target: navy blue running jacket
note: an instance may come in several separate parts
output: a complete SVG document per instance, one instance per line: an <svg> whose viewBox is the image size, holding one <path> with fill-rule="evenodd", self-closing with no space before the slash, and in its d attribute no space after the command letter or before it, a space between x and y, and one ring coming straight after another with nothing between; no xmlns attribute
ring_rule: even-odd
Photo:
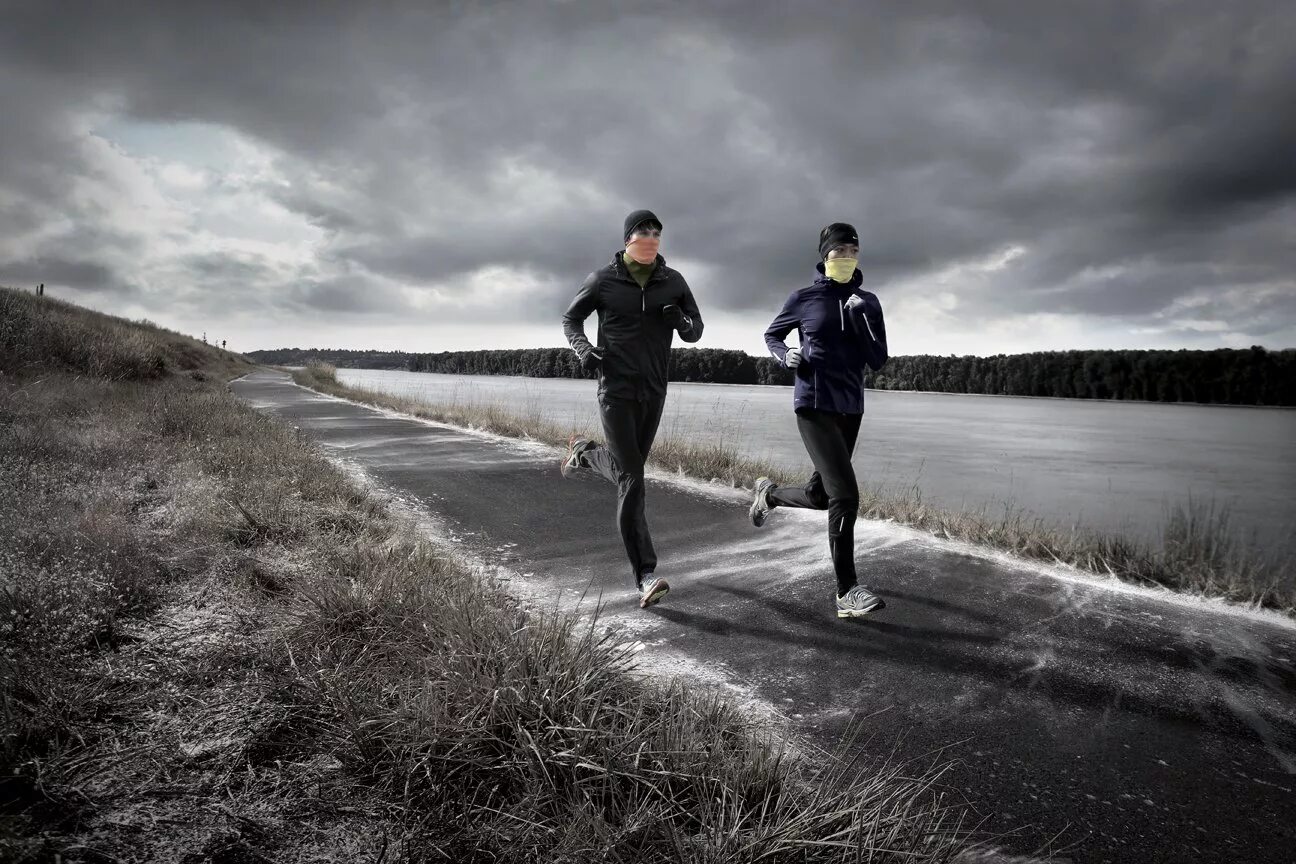
<svg viewBox="0 0 1296 864"><path fill-rule="evenodd" d="M864 366L879 371L889 357L882 308L875 294L861 289L862 275L857 268L848 283L838 283L825 276L822 263L817 266L819 274L812 285L792 292L781 311L765 332L765 341L772 354L782 363L788 350L784 340L793 330L798 330L803 360L795 370L794 407L848 414L863 414L864 384ZM844 305L853 293L864 301L848 310Z"/></svg>

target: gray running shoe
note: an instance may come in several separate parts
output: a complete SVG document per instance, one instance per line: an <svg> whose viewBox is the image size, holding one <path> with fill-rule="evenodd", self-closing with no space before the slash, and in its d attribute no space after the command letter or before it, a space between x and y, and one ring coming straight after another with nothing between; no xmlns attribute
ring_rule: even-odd
<svg viewBox="0 0 1296 864"><path fill-rule="evenodd" d="M755 487L754 499L749 511L749 517L754 527L762 527L774 506L769 500L769 494L776 486L768 477L762 477L757 479Z"/></svg>
<svg viewBox="0 0 1296 864"><path fill-rule="evenodd" d="M859 584L849 589L845 595L836 598L837 617L842 618L858 618L885 607L884 600Z"/></svg>
<svg viewBox="0 0 1296 864"><path fill-rule="evenodd" d="M593 443L585 439L579 439L574 435L569 437L568 451L560 465L560 472L565 479L580 467L580 454Z"/></svg>
<svg viewBox="0 0 1296 864"><path fill-rule="evenodd" d="M641 592L640 607L645 608L658 602L669 590L669 586L665 579L647 574L641 584Z"/></svg>

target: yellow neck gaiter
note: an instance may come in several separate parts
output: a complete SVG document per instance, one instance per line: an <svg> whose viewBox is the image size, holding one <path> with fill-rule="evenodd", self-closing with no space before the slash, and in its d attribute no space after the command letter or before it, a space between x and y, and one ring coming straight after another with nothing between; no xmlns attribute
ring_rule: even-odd
<svg viewBox="0 0 1296 864"><path fill-rule="evenodd" d="M846 282L850 280L858 264L858 258L836 258L823 261L825 274L831 279L837 282Z"/></svg>

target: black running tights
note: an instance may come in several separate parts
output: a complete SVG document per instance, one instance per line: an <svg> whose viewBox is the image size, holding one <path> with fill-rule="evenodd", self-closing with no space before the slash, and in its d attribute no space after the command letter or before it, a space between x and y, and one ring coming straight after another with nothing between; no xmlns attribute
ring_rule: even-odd
<svg viewBox="0 0 1296 864"><path fill-rule="evenodd" d="M775 487L768 498L775 505L828 511L828 537L839 597L857 583L854 556L854 542L853 531L859 506L858 487L851 459L857 440L862 418L862 414L843 414L804 408L797 411L798 431L816 470L804 487Z"/></svg>

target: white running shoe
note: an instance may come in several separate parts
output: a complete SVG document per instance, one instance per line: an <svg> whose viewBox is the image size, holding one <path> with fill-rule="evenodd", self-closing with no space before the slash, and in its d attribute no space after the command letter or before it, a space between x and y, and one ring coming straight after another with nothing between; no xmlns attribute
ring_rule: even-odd
<svg viewBox="0 0 1296 864"><path fill-rule="evenodd" d="M757 479L755 487L754 499L749 511L749 517L754 527L762 527L774 506L769 500L769 494L776 486L768 477L762 477Z"/></svg>
<svg viewBox="0 0 1296 864"><path fill-rule="evenodd" d="M585 439L580 439L573 435L569 439L567 453L560 465L560 472L565 479L580 467L580 454L590 446L591 442Z"/></svg>
<svg viewBox="0 0 1296 864"><path fill-rule="evenodd" d="M665 579L649 575L641 584L641 591L640 608L646 608L658 602L669 590L669 586Z"/></svg>
<svg viewBox="0 0 1296 864"><path fill-rule="evenodd" d="M858 618L885 607L885 603L881 598L862 586L856 585L851 588L843 595L836 598L837 617L842 618Z"/></svg>

